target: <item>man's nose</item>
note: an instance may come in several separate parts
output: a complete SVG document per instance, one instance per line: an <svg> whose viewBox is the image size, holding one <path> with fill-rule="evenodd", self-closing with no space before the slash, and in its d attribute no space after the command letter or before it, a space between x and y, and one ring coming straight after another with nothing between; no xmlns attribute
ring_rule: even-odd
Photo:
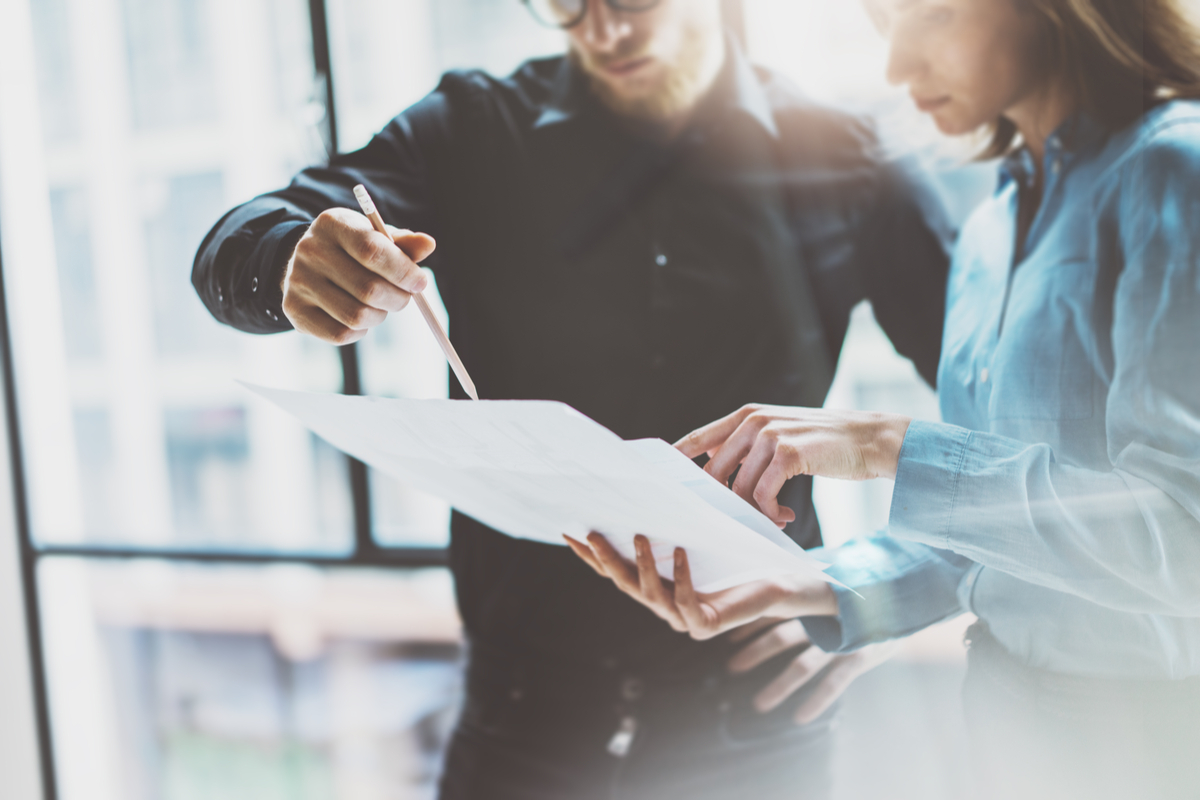
<svg viewBox="0 0 1200 801"><path fill-rule="evenodd" d="M600 51L613 50L631 32L631 26L624 14L611 8L605 0L587 0L588 6L584 22L583 39L590 48Z"/></svg>

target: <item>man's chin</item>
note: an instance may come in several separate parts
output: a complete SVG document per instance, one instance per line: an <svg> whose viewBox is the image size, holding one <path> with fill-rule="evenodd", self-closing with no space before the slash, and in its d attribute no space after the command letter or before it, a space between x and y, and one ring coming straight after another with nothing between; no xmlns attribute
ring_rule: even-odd
<svg viewBox="0 0 1200 801"><path fill-rule="evenodd" d="M615 81L596 74L590 75L593 91L609 110L618 115L650 123L667 122L690 107L696 99L687 89L662 70L655 70L660 74Z"/></svg>

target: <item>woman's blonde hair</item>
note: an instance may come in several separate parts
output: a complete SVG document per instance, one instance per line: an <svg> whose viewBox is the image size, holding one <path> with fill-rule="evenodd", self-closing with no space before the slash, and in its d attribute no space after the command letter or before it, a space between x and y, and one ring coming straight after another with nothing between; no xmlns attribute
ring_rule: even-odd
<svg viewBox="0 0 1200 801"><path fill-rule="evenodd" d="M1014 0L1026 10L1041 17L1046 73L1064 79L1066 90L1079 100L1080 108L1111 130L1126 126L1154 106L1175 98L1200 98L1200 32L1178 0ZM1002 117L992 127L990 140L981 158L998 157L1012 150L1018 133L1012 121Z"/></svg>

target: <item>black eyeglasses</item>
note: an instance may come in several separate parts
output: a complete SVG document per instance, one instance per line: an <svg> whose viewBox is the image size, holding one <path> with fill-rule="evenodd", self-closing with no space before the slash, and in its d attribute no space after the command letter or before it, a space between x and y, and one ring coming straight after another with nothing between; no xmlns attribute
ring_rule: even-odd
<svg viewBox="0 0 1200 801"><path fill-rule="evenodd" d="M537 21L546 26L561 29L568 29L579 24L587 14L588 0L522 0ZM604 0L611 9L622 12L644 12L658 5L662 0Z"/></svg>

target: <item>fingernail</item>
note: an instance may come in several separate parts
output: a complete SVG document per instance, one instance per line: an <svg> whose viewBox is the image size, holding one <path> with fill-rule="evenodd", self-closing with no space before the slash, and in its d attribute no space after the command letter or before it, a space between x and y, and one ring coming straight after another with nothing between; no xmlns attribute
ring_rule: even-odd
<svg viewBox="0 0 1200 801"><path fill-rule="evenodd" d="M422 275L420 279L415 282L413 288L409 291L413 294L421 294L427 287L429 280Z"/></svg>
<svg viewBox="0 0 1200 801"><path fill-rule="evenodd" d="M676 548L674 554L674 559L676 566L682 567L684 560L684 552L682 548Z"/></svg>

